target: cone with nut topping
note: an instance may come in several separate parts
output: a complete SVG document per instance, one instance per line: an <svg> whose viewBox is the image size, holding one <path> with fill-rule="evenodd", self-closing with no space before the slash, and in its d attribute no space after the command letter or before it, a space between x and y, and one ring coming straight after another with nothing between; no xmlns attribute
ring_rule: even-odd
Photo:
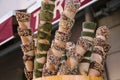
<svg viewBox="0 0 120 80"><path fill-rule="evenodd" d="M62 15L61 16L59 23L59 29L56 31L55 38L52 42L52 44L50 50L48 51L47 62L44 67L43 72L43 76L49 76L56 75L59 67L61 57L63 56L61 55L65 53L66 42L69 40L70 35L70 31L74 23L74 18L77 11L79 5L74 3L74 0L67 0L66 2L64 11Z"/></svg>
<svg viewBox="0 0 120 80"><path fill-rule="evenodd" d="M41 5L40 16L40 22L38 27L37 42L37 48L35 56L34 65L34 71L33 76L34 74L34 79L40 77L42 77L43 64L44 65L46 61L47 52L50 46L50 42L51 36L52 25L53 13L55 5L55 0L43 0L41 4L43 5Z"/></svg>
<svg viewBox="0 0 120 80"><path fill-rule="evenodd" d="M17 11L16 13L16 17L19 25L18 32L19 35L22 41L22 43L21 47L24 54L23 57L24 62L25 66L24 71L25 69L25 73L27 80L32 80L33 76L33 72L34 58L34 42L32 36L32 32L30 26L30 15L24 12L21 12Z"/></svg>
<svg viewBox="0 0 120 80"><path fill-rule="evenodd" d="M106 58L106 56L109 50L110 50L110 46L111 45L107 44L106 40L107 42L109 35L109 30L106 26L102 26L98 28L96 32L96 36L94 40L94 44L92 57L92 61L90 65L89 74L87 75L99 77L103 77L104 66L104 62Z"/></svg>

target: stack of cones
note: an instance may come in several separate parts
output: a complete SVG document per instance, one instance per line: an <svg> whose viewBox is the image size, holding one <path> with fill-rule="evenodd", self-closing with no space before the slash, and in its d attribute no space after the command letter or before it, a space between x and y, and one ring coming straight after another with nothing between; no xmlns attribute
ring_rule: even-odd
<svg viewBox="0 0 120 80"><path fill-rule="evenodd" d="M40 22L38 27L37 42L37 48L35 56L34 65L34 75L33 73L34 79L40 77L42 77L42 73L43 67L46 61L47 51L48 51L50 47L50 43L51 35L52 25L53 13L55 5L55 0L43 0L42 3L41 9L40 12Z"/></svg>
<svg viewBox="0 0 120 80"><path fill-rule="evenodd" d="M21 47L24 54L23 58L25 66L25 73L28 80L32 80L33 76L33 71L34 65L33 67L34 63L34 57L35 53L34 48L35 48L34 43L32 36L33 33L32 32L30 26L30 14L28 14L24 12L16 12L16 17L19 25L18 32L19 35L22 41L22 43Z"/></svg>
<svg viewBox="0 0 120 80"><path fill-rule="evenodd" d="M40 14L40 22L38 28L38 32L35 38L33 38L33 34L30 27L30 15L26 13L22 12L17 12L16 15L17 20L19 24L18 33L21 38L22 42L22 43L21 47L24 54L23 58L25 65L25 70L26 76L28 80L72 80L98 80L102 80L103 75L102 77L103 72L104 62L106 58L107 54L110 49L110 45L106 42L109 36L109 30L106 26L102 26L97 29L97 24L91 21L87 21L83 22L81 35L78 39L76 45L74 42L70 42L69 39L71 37L71 33L72 25L73 27L75 21L74 18L80 5L78 3L79 0L68 0L66 1L64 11L61 16L59 23L59 27L55 34L54 41L53 39L51 45L50 43L51 39L52 21L53 17L53 13L55 6L55 0L43 0L42 3Z"/></svg>

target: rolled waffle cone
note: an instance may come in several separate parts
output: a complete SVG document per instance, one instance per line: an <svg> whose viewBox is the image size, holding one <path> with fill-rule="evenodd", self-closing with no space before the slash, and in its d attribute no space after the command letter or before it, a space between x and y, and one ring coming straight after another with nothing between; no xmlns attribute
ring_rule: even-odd
<svg viewBox="0 0 120 80"><path fill-rule="evenodd" d="M80 61L79 66L79 74L84 75L86 75L87 77L88 74L90 63L91 52L92 53L91 51L87 51L84 56L82 60ZM87 55L87 56L86 57L86 55ZM88 55L89 55L89 56L88 57Z"/></svg>
<svg viewBox="0 0 120 80"><path fill-rule="evenodd" d="M89 58L90 59L89 57L91 56L85 57L85 59L89 60L88 62L84 62L83 60L83 63L80 63L81 60L84 59L84 53L85 54L87 50L92 50L92 48L93 42L92 44L93 40L93 37L91 37L95 35L96 24L92 22L84 22L83 25L83 30L81 36L77 42L76 47L75 45L76 44L70 43L67 45L70 45L71 44L71 46L69 46L70 50L69 48L68 53L65 54L69 55L71 56L67 56L67 64L70 69L72 75L73 74L78 74L87 75L88 73L89 64L90 61ZM78 66L79 63L79 73L78 70L77 72L78 68L75 68ZM90 30L91 34L91 35L86 34L89 33ZM73 44L74 46L73 48L72 45Z"/></svg>
<svg viewBox="0 0 120 80"><path fill-rule="evenodd" d="M58 75L77 75L78 74L78 66L77 66L79 62L79 58L81 58L81 56L78 55L76 55L76 53L75 53L75 43L72 42L68 42L66 43L66 56L67 56L67 59L62 64L60 67L58 72ZM80 57L78 58L78 57Z"/></svg>
<svg viewBox="0 0 120 80"><path fill-rule="evenodd" d="M65 9L63 13L68 17L71 19L74 19L74 17L76 14L77 10L80 6L79 2L80 3L78 0L67 0L65 5Z"/></svg>
<svg viewBox="0 0 120 80"><path fill-rule="evenodd" d="M51 35L52 25L53 13L55 6L55 0L42 0L40 14L40 23L38 27L37 41L35 58L34 63L34 71L33 76L34 74L34 79L39 78L37 77L42 77L42 75L43 67L46 61L47 51L49 50L50 46Z"/></svg>
<svg viewBox="0 0 120 80"><path fill-rule="evenodd" d="M72 15L71 13L67 13L68 10L66 10L67 9L69 8L67 7L66 6L65 10L65 14L64 11L60 19L59 28L55 35L55 39L53 40L56 42L52 43L51 49L48 51L48 53L51 52L51 55L46 56L49 58L47 58L47 62L45 66L44 67L43 72L43 76L49 76L56 75L57 73L60 62L60 58L62 57L62 54L66 53L63 51L65 51L66 42L68 41L69 37L70 37L68 33L69 33L71 28L73 24L74 19L76 12L77 9L75 9L75 11L74 16L72 12ZM74 5L73 1L69 2L72 4L67 4L68 6L72 6L71 5L75 8L75 3ZM69 16L68 16L66 15L71 15ZM72 16L73 17L69 17L71 16ZM63 46L64 44L65 46ZM71 8L72 10L72 7Z"/></svg>
<svg viewBox="0 0 120 80"><path fill-rule="evenodd" d="M94 38L95 34L96 30L95 32L96 28L96 23L92 22L83 22L82 26L82 30L81 35L83 39L86 39L92 42L93 42ZM85 75L87 76L88 74L88 72L90 64L90 58L92 53L91 50L87 50L84 54L81 54L85 56L83 58L79 64L79 71L80 73L78 74ZM94 44L95 43L93 43L93 44ZM78 47L78 49L79 49L79 48Z"/></svg>
<svg viewBox="0 0 120 80"><path fill-rule="evenodd" d="M25 44L29 42L33 42L32 41L31 37L32 39L31 32L32 34L30 27L30 14L26 14L25 12L21 12L17 11L16 13L16 17L19 25L18 31L19 29L18 34L20 30L20 32L23 30L27 30L31 33L29 35L31 36L20 36L22 41L22 44ZM21 18L21 16L22 16L22 17Z"/></svg>
<svg viewBox="0 0 120 80"><path fill-rule="evenodd" d="M109 34L109 30L106 26L102 26L98 28L96 32L95 45L94 43L92 58L93 58L91 64L90 63L89 75L92 76L99 76L103 77L103 74L102 76L104 69L104 62L106 58L106 56L108 52L110 49L110 45L105 42L107 41Z"/></svg>

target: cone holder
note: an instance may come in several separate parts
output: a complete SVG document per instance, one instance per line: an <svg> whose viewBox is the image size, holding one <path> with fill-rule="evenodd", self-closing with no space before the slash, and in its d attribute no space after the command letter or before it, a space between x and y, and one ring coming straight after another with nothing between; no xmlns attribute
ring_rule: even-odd
<svg viewBox="0 0 120 80"><path fill-rule="evenodd" d="M78 75L62 75L58 76L53 76L45 77L34 79L35 80L103 80L103 78L101 77L88 76Z"/></svg>

